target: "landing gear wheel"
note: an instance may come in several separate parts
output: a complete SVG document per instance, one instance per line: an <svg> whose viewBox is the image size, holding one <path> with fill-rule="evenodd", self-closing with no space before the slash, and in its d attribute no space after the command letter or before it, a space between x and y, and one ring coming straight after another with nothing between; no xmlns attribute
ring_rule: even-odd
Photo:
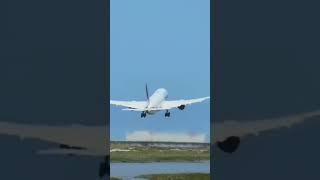
<svg viewBox="0 0 320 180"><path fill-rule="evenodd" d="M141 118L145 118L146 116L146 112L142 112L141 114Z"/></svg>
<svg viewBox="0 0 320 180"><path fill-rule="evenodd" d="M166 110L165 117L170 117L170 113L171 112L167 111Z"/></svg>

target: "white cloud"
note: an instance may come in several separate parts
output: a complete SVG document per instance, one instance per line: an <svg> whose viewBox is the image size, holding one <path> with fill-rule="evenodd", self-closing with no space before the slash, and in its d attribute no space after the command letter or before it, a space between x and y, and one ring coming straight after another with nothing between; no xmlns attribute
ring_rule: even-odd
<svg viewBox="0 0 320 180"><path fill-rule="evenodd" d="M178 133L160 132L140 131L133 131L135 132L128 133L126 136L126 141L141 141L166 142L206 142L206 135L204 134L196 134Z"/></svg>

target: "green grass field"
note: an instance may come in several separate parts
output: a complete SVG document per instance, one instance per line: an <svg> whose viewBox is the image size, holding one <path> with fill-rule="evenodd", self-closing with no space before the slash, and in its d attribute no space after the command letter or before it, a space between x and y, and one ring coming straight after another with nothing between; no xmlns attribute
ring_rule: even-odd
<svg viewBox="0 0 320 180"><path fill-rule="evenodd" d="M184 174L160 174L146 175L138 176L138 178L144 178L150 180L208 180L210 179L210 175L209 174L199 173L188 173Z"/></svg>
<svg viewBox="0 0 320 180"><path fill-rule="evenodd" d="M158 148L140 147L136 147L132 148L125 145L115 145L110 147L112 148L110 149L128 149L131 151L125 152L111 152L111 157L110 155L111 162L192 162L208 160L210 159L209 150L210 149L178 149Z"/></svg>

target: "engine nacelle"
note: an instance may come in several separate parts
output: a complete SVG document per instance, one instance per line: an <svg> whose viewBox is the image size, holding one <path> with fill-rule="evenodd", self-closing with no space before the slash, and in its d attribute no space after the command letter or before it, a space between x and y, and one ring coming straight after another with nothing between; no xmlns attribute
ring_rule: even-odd
<svg viewBox="0 0 320 180"><path fill-rule="evenodd" d="M228 153L232 153L236 151L240 144L240 138L236 136L231 136L229 137L225 140L221 142L219 141L217 142L217 146L223 151Z"/></svg>
<svg viewBox="0 0 320 180"><path fill-rule="evenodd" d="M185 105L182 105L178 106L179 109L182 110L185 108Z"/></svg>

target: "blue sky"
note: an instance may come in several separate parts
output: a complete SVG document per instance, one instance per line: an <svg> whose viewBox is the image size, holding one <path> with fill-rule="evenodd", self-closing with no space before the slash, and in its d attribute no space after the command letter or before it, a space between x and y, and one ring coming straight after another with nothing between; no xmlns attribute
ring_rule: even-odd
<svg viewBox="0 0 320 180"><path fill-rule="evenodd" d="M209 0L111 0L111 25L110 29L111 37L110 43L111 47L110 64L110 98L113 100L145 100L145 83L148 83L150 94L158 88L162 87L167 89L169 93L168 100L172 100L205 97L210 95L210 14ZM164 118L164 112L160 112L153 116L148 116L144 119L140 119L140 113L134 112L122 111L120 107L111 106L110 111L110 128L111 140L125 140L126 134L138 131L147 131L161 133L171 133L204 134L208 137L210 133L210 124L209 120L210 106L209 101L188 106L182 111L175 109L171 110L171 118Z"/></svg>

